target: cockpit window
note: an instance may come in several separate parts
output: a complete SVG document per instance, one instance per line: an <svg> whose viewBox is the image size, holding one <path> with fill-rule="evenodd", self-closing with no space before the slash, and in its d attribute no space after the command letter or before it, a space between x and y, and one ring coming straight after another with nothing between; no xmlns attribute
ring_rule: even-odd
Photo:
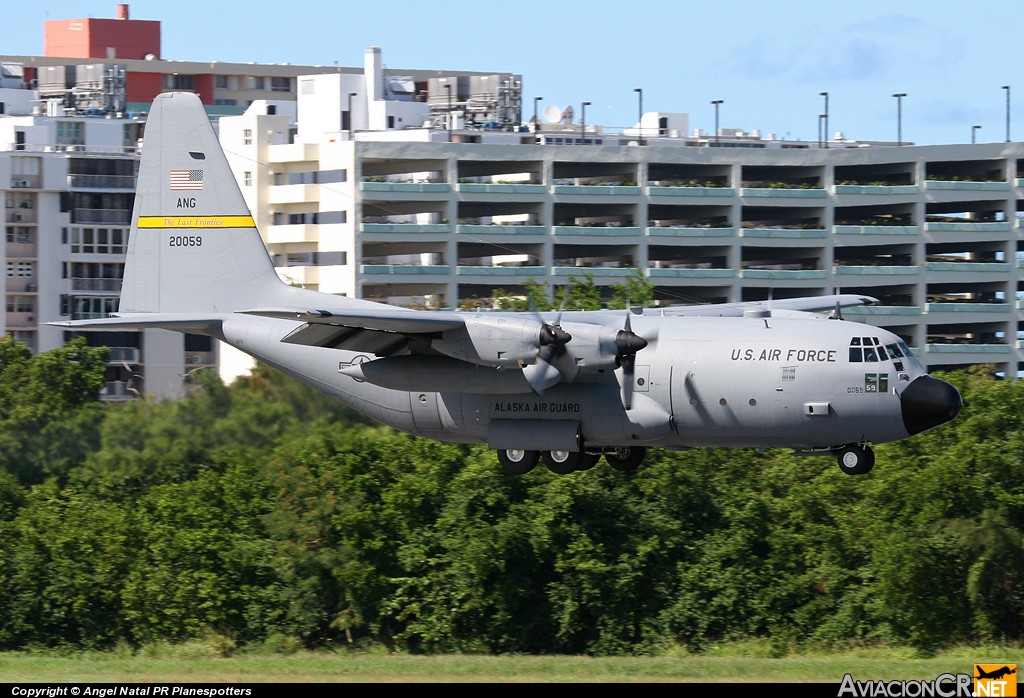
<svg viewBox="0 0 1024 698"><path fill-rule="evenodd" d="M886 349L882 347L880 340L876 337L852 337L849 349L849 361L854 363L883 361L887 359L886 353Z"/></svg>
<svg viewBox="0 0 1024 698"><path fill-rule="evenodd" d="M890 359L897 359L903 357L904 355L897 344L889 344L885 347Z"/></svg>

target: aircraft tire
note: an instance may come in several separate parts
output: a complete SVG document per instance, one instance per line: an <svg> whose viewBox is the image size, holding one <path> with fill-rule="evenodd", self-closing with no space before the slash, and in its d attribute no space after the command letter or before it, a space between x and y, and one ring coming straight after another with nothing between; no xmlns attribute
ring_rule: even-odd
<svg viewBox="0 0 1024 698"><path fill-rule="evenodd" d="M840 449L835 452L837 461L841 470L850 475L860 475L868 473L873 468L875 461L874 453L870 447L852 444Z"/></svg>
<svg viewBox="0 0 1024 698"><path fill-rule="evenodd" d="M576 470L579 471L584 471L589 470L596 466L600 459L600 454L588 453L583 452L581 455Z"/></svg>
<svg viewBox="0 0 1024 698"><path fill-rule="evenodd" d="M540 452L520 449L497 450L498 461L504 473L511 475L520 475L525 474L533 470L538 463L540 458Z"/></svg>
<svg viewBox="0 0 1024 698"><path fill-rule="evenodd" d="M630 472L639 468L646 456L647 450L645 447L624 447L619 448L612 452L605 454L605 459L612 468L621 472Z"/></svg>
<svg viewBox="0 0 1024 698"><path fill-rule="evenodd" d="M576 471L581 459L585 454L580 451L544 451L541 455L545 465L550 471L556 474L568 474Z"/></svg>

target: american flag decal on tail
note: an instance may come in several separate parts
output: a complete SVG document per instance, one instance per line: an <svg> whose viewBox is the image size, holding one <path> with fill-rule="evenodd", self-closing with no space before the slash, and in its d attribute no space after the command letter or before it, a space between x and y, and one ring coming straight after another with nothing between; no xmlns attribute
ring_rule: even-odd
<svg viewBox="0 0 1024 698"><path fill-rule="evenodd" d="M170 170L170 190L203 190L203 170Z"/></svg>

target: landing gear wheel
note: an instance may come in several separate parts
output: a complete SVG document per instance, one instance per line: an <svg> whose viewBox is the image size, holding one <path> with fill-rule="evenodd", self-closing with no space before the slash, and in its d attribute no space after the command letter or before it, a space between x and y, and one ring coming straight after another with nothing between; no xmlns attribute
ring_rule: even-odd
<svg viewBox="0 0 1024 698"><path fill-rule="evenodd" d="M577 468L581 458L584 454L579 451L545 451L541 455L545 465L550 471L556 474L568 474L574 472Z"/></svg>
<svg viewBox="0 0 1024 698"><path fill-rule="evenodd" d="M844 472L850 475L859 475L868 473L873 467L875 462L875 457L873 452L870 447L852 444L835 451L836 458L840 468Z"/></svg>
<svg viewBox="0 0 1024 698"><path fill-rule="evenodd" d="M506 474L513 475L521 475L530 472L537 464L540 458L540 452L520 449L497 450L498 460L502 469Z"/></svg>
<svg viewBox="0 0 1024 698"><path fill-rule="evenodd" d="M596 465L600 459L600 454L592 453L584 453L586 452L580 454L579 462L576 469L578 471L582 471L589 470L596 466Z"/></svg>
<svg viewBox="0 0 1024 698"><path fill-rule="evenodd" d="M646 447L624 447L605 454L605 458L609 465L615 469L622 472L628 472L633 471L639 468L645 458L647 451Z"/></svg>

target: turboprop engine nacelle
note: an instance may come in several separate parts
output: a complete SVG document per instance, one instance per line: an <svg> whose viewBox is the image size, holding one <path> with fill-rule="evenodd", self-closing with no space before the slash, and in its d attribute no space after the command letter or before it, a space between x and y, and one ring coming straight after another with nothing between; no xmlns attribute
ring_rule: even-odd
<svg viewBox="0 0 1024 698"><path fill-rule="evenodd" d="M441 338L431 341L432 348L448 356L479 365L510 368L532 363L536 357L541 345L558 341L554 334L557 329L533 319L504 317L489 317L477 315L467 319L463 328L444 332Z"/></svg>
<svg viewBox="0 0 1024 698"><path fill-rule="evenodd" d="M630 331L611 327L580 323L566 323L561 327L573 337L572 342L566 348L576 370L587 372L618 368L623 356L633 354L647 346L647 341Z"/></svg>

